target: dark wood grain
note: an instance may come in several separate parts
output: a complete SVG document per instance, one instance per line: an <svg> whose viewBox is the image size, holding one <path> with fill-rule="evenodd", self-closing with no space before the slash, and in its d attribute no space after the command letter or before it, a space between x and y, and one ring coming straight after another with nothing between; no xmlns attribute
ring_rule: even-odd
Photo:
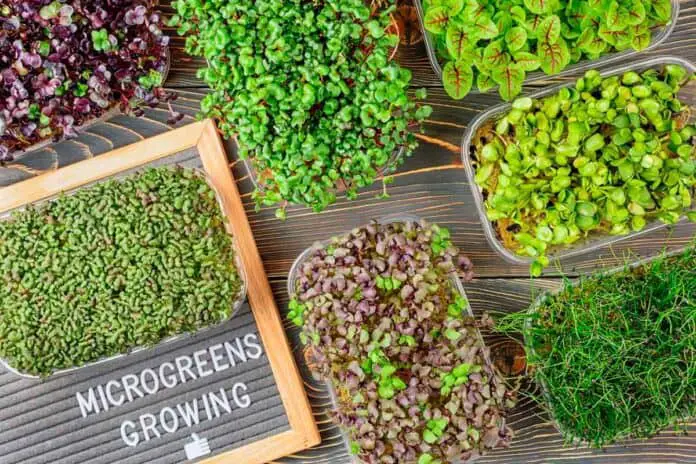
<svg viewBox="0 0 696 464"><path fill-rule="evenodd" d="M460 147L463 131L475 116L500 101L496 95L471 95L458 102L446 96L428 61L415 11L404 3L395 16L401 31L401 43L398 54L399 61L413 71L414 87L428 86L428 103L435 109L420 138L421 145L398 171L388 200L375 199L382 188L378 185L365 189L356 201L341 199L321 214L314 214L304 207L290 207L286 222L275 220L273 208L263 208L256 213L251 196L253 184L244 164L236 159L234 144L228 143L232 169L244 200L244 205L281 312L286 312L285 278L295 257L312 243L384 215L409 212L451 228L455 243L473 259L478 278L465 286L475 312L518 311L527 307L534 293L558 285L560 274L572 276L658 253L665 247L672 249L685 246L696 235L696 225L686 223L628 240L583 256L565 260L548 271L545 278L529 281L526 267L509 265L498 256L486 241L461 162ZM535 392L533 385L524 385L522 401L509 416L517 436L510 449L497 451L479 462L488 463L696 463L696 423L688 424L689 435L685 436L666 431L647 441L630 441L601 450L566 447L541 407L527 396ZM6 185L107 151L130 142L167 130L165 109L149 110L143 120L120 116L81 135L77 140L63 142L41 151L22 156L13 164L0 170L0 185ZM323 439L319 446L282 460L288 463L349 463L350 459L339 432L329 421L330 399L324 385L311 378L295 330L286 324ZM187 115L182 124L192 122L205 90L194 71L204 64L200 59L188 57L183 51L184 40L172 34L172 68L166 85L180 91L175 107ZM681 2L681 12L674 32L657 50L623 62L636 62L651 56L676 55L696 62L696 0ZM496 362L508 372L525 366L515 341L487 335L486 339L493 350ZM551 83L565 82L568 78L552 78L524 88L529 91Z"/></svg>

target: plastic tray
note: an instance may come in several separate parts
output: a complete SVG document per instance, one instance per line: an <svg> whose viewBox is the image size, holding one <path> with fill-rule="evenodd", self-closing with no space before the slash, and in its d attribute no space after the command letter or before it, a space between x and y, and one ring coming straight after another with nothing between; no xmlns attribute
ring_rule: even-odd
<svg viewBox="0 0 696 464"><path fill-rule="evenodd" d="M689 247L689 246L651 257L640 259L628 265L621 266L597 273L585 278L600 278L603 276L610 275L631 270L649 264L653 261L663 258L667 258L684 253ZM546 403L546 408L552 423L559 433L569 442L576 446L584 445L589 446L588 442L575 436L563 428L555 418L551 405L550 397L547 386L543 381L539 381L543 396ZM529 314L533 314L550 298L561 292L565 286L561 285L557 289L545 292L537 297L527 311ZM528 334L526 329L523 334L525 349L529 349L530 353L535 354L535 351L528 342ZM526 320L525 329L530 328L532 322L531 318ZM617 440L631 439L630 435L619 436ZM578 285L578 281L572 285L574 286Z"/></svg>
<svg viewBox="0 0 696 464"><path fill-rule="evenodd" d="M514 264L530 264L535 258L517 255L511 250L505 247L498 238L492 224L487 217L482 193L475 180L475 173L471 158L471 142L480 127L490 120L495 118L511 109L511 103L505 103L494 107L481 114L470 123L463 136L461 150L463 162L486 238L492 247L507 261ZM602 247L657 230L668 227L668 225L657 220L653 220L640 231L618 236L596 233L567 247L558 246L550 249L548 256L551 260L576 256L594 251ZM668 64L680 64L692 73L696 72L696 66L690 62L680 58L668 56L646 60L632 64L611 68L600 74L604 77L621 74L631 70L640 71ZM560 89L576 85L573 81L532 93L529 97L536 99L548 96L557 93ZM684 96L690 105L696 106L696 95L693 91Z"/></svg>
<svg viewBox="0 0 696 464"><path fill-rule="evenodd" d="M301 265L303 264L312 253L330 243L331 239L316 243L303 251L295 260L292 265L288 276L287 287L288 296L294 295L294 284L297 280ZM418 216L410 214L396 214L383 217L376 221L381 224L387 224L401 222L419 222L423 219ZM461 281L457 276L452 276L451 281L455 290L466 300L466 314L471 317L475 317ZM351 459L352 464L362 464L362 461L352 454L350 450L350 436L339 426L341 437L347 451ZM475 329L482 349L481 351L484 362L493 369L495 368L492 362L484 340L479 329ZM337 395L333 383L328 379L324 379L330 396L332 409L336 409L338 405ZM465 461L454 461L454 464L465 464L472 463L479 459L481 455ZM342 234L335 235L340 236L350 232L347 231Z"/></svg>
<svg viewBox="0 0 696 464"><path fill-rule="evenodd" d="M644 50L638 51L631 49L619 52L607 54L595 60L582 60L575 64L569 66L557 74L549 75L539 71L528 74L525 80L525 84L553 77L563 76L577 72L600 66L641 53L649 51L664 42L674 29L679 15L680 8L680 4L678 0L671 0L672 12L670 22L666 25L653 30L651 43ZM424 24L424 12L422 4L422 0L414 0L418 15L426 47L427 54L432 68L439 78L442 78L442 68L438 57L435 43L431 33L426 30ZM471 93L480 93L475 87L471 89Z"/></svg>
<svg viewBox="0 0 696 464"><path fill-rule="evenodd" d="M173 168L179 166L196 171L208 184L215 194L221 212L224 216L221 198L218 192L208 178L203 169L197 166L185 165L172 160L172 156L161 160L140 166L134 169L117 174L66 192L67 195L74 194L81 190L88 189L93 186L110 180L127 178L140 172L147 168L164 166ZM53 371L48 377L53 377L73 372L109 362L125 356L165 344L170 343L199 334L225 323L226 321L220 322L200 329L195 332L187 332L164 338L154 345L135 347L123 353L101 359L79 366ZM247 279L234 238L232 237L233 246L235 254L235 264L241 281L241 285L238 298L233 304L233 308L228 320L236 314L246 299L247 289ZM24 373L12 367L7 360L0 358L0 366L18 376L31 379L40 379L41 376ZM0 221L10 220L12 214L26 209L27 205L2 213ZM31 206L38 206L55 200L58 195L31 204Z"/></svg>
<svg viewBox="0 0 696 464"><path fill-rule="evenodd" d="M74 128L78 134L83 131L96 124L107 121L113 117L123 113L117 104L115 104L107 110L100 117L91 119L87 121L83 124ZM57 140L47 139L39 141L23 149L13 151L10 155L15 159L25 156L29 153L43 149L55 143L70 139L64 136ZM164 84L169 74L171 66L171 57L169 47L165 47L165 52L166 58L165 67L162 73L162 83Z"/></svg>

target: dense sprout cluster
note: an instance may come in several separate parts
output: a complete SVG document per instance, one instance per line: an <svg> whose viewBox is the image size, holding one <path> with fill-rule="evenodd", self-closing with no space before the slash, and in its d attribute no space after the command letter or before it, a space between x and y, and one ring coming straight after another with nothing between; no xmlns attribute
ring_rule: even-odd
<svg viewBox="0 0 696 464"><path fill-rule="evenodd" d="M648 221L656 219L673 225L685 213L696 221L696 213L690 211L696 189L696 155L694 148L696 125L689 124L690 109L681 103L677 93L691 77L680 65L666 65L662 71L654 69L602 78L597 71L589 71L572 87L561 89L557 94L536 100L525 97L513 102L512 109L496 121L481 128L474 138L472 150L476 171L475 180L483 192L488 219L494 222L498 234L506 247L521 255L539 258L533 266L535 275L548 263L547 252L553 248L572 244L592 233L625 234L643 229Z"/></svg>
<svg viewBox="0 0 696 464"><path fill-rule="evenodd" d="M458 271L468 280L473 276L472 263L452 246L447 230L434 225L410 222L383 224L373 223L331 240L329 244L313 251L300 266L294 282L289 317L302 328L302 337L309 346L315 370L324 378L332 382L337 397L336 422L350 437L352 450L365 463L418 462L422 464L471 459L495 447L509 445L512 433L505 421L505 408L511 406L513 393L506 388L490 362L476 323L467 311L468 303L453 283Z"/></svg>
<svg viewBox="0 0 696 464"><path fill-rule="evenodd" d="M78 366L140 346L154 344L168 336L191 331L229 318L243 283L236 268L231 237L227 233L215 194L204 178L193 171L184 169L153 168L119 181L111 180L15 214L0 224L0 356L20 371L37 375L47 375L56 370Z"/></svg>
<svg viewBox="0 0 696 464"><path fill-rule="evenodd" d="M540 69L547 74L557 74L569 65L585 59L594 60L606 54L630 49L643 50L651 43L652 29L668 24L671 19L672 9L670 0L582 0L578 1L560 0L423 0L425 11L424 24L427 31L433 34L438 54L446 63L443 68L443 82L446 90L453 98L462 99L475 84L483 92L498 85L500 95L506 100L514 98L520 91L527 72Z"/></svg>
<svg viewBox="0 0 696 464"><path fill-rule="evenodd" d="M241 156L251 159L260 186L254 195L259 206L292 203L309 205L317 212L335 201L337 189L343 189L349 198L354 198L359 188L372 184L379 172L391 171L396 162L395 153L402 147L409 156L418 143L409 129L418 128L431 111L429 107L418 107L407 93L412 74L391 59L399 38L390 30L390 9L372 9L362 0L319 0L310 2L301 0L247 0L231 2L224 0L175 0L177 14L172 20L180 34L189 34L185 47L189 53L205 57L209 65L198 73L213 90L202 102L203 114L217 119L221 132L238 140ZM418 98L425 98L425 90L417 91ZM284 217L283 205L277 212Z"/></svg>
<svg viewBox="0 0 696 464"><path fill-rule="evenodd" d="M658 259L652 263L613 274L595 276L581 280L578 284L567 282L559 294L545 298L539 306L527 312L517 313L498 321L497 328L505 332L524 332L529 366L534 366L534 377L544 388L550 410L567 440L581 439L595 446L602 446L624 438L645 438L696 415L696 271L696 249L691 248L676 257Z"/></svg>
<svg viewBox="0 0 696 464"><path fill-rule="evenodd" d="M154 2L149 0L4 0L0 6L0 114L0 162L11 161L13 152L24 149L39 141L74 136L76 128L88 121L99 117L112 107L119 105L121 109L138 115L142 114L142 105L154 106L173 97L161 89L162 73L165 69L168 38L160 30L160 14L154 10ZM173 112L172 119L178 120L182 115Z"/></svg>

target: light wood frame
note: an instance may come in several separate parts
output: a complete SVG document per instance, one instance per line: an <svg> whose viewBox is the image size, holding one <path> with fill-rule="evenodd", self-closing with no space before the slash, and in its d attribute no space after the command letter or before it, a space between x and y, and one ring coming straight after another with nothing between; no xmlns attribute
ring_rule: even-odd
<svg viewBox="0 0 696 464"><path fill-rule="evenodd" d="M197 122L71 165L0 189L0 213L37 201L152 162L191 148L196 147L208 177L218 193L224 212L228 219L247 278L248 298L291 429L207 459L203 464L262 464L318 444L321 440L301 378L292 354L272 292L237 187L230 170L223 145L213 120Z"/></svg>

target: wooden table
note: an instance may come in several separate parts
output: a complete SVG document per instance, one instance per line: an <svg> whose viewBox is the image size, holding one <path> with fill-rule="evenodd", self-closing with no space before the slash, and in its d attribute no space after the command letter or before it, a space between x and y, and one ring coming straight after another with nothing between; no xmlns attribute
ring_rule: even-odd
<svg viewBox="0 0 696 464"><path fill-rule="evenodd" d="M665 247L672 249L685 246L696 233L696 225L683 223L671 229L644 235L589 255L565 260L561 266L532 282L525 267L506 264L489 246L484 236L460 159L460 141L466 126L478 113L500 102L495 95L471 95L461 101L454 101L445 94L427 59L415 9L406 2L397 12L403 38L398 55L401 63L413 71L415 87L428 87L428 103L435 109L420 138L420 146L398 171L388 200L375 199L382 186L367 187L356 201L347 201L343 198L319 215L305 208L290 207L285 223L274 218L274 207L255 212L251 194L253 185L242 163L236 159L234 146L229 144L232 169L245 199L245 206L281 312L286 310L287 296L285 290L287 273L295 257L314 242L387 214L409 211L450 228L454 241L474 262L477 278L465 286L475 311L517 311L526 307L535 292L557 286L562 275L573 276L601 267L615 266L638 256L652 256ZM644 441L633 440L601 450L567 447L539 406L524 397L509 418L517 435L511 448L497 451L479 461L483 463L696 463L696 421L689 424L690 435L684 436L667 431L652 439ZM151 110L140 120L122 116L89 131L79 139L23 157L0 171L0 185L6 185L42 172L60 167L167 130L165 110ZM349 463L350 459L337 429L333 426L327 413L331 403L323 385L313 380L307 369L296 331L288 324L287 329L294 342L296 357L306 379L306 385L323 438L321 446L281 460L288 463ZM172 69L166 86L177 90L180 95L175 107L187 115L182 124L192 122L205 87L195 76L195 70L203 64L182 52L183 39L172 38ZM630 60L634 61L649 56L677 55L696 62L696 0L681 2L681 11L675 31L657 50ZM519 345L512 341L488 336L496 362L506 373L517 374L524 366ZM559 81L553 78L534 87ZM523 391L534 391L528 384Z"/></svg>

